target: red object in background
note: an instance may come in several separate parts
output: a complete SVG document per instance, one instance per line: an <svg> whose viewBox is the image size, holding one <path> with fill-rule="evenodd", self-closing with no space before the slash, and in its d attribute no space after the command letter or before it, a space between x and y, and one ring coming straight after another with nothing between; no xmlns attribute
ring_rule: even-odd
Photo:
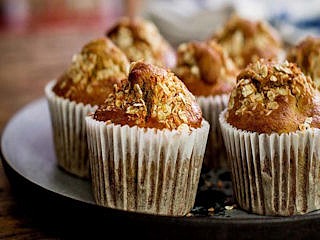
<svg viewBox="0 0 320 240"><path fill-rule="evenodd" d="M23 33L37 31L43 31L48 30L53 31L68 28L106 28L110 26L117 17L123 14L122 1L102 0L82 0L78 1L74 0L57 0L53 1L47 0L0 0L0 32L12 32Z"/></svg>

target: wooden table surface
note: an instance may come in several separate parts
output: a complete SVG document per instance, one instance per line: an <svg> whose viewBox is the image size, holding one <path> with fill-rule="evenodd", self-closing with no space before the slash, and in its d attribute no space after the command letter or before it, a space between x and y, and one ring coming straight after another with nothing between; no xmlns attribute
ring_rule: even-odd
<svg viewBox="0 0 320 240"><path fill-rule="evenodd" d="M71 60L73 54L79 51L83 44L91 39L102 36L105 29L101 29L97 27L91 28L67 29L56 31L47 30L24 33L1 33L0 38L0 111L0 132L2 132L6 124L16 111L37 98L44 97L44 86L50 80L55 78L62 73ZM12 192L11 186L4 172L2 164L0 162L0 239L59 239L60 237L39 227L34 223L32 218L25 213L24 209L20 207Z"/></svg>

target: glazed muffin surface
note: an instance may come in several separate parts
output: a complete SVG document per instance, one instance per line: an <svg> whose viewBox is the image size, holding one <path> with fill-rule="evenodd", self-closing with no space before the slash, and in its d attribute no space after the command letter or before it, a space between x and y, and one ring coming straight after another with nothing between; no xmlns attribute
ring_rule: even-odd
<svg viewBox="0 0 320 240"><path fill-rule="evenodd" d="M230 93L235 84L236 75L238 71L237 67L235 66L233 62L219 44L212 40L211 41L203 42L195 41L181 44L178 48L177 55L177 65L174 70L177 75L186 85L193 94L197 96L206 96Z"/></svg>
<svg viewBox="0 0 320 240"><path fill-rule="evenodd" d="M112 43L112 41L107 38L100 38L90 42L83 47L80 53L73 56L72 62L68 69L61 75L53 89L53 90L58 96L69 99L78 103L97 105L103 103L108 94L112 92L114 84L121 85L122 83L127 77L129 66L129 62L124 53Z"/></svg>
<svg viewBox="0 0 320 240"><path fill-rule="evenodd" d="M95 111L94 118L99 121L111 122L115 124L134 126L145 128L167 129L172 130L181 127L189 127L196 128L201 127L202 117L202 113L194 97L189 91L180 79L179 79L171 72L159 67L141 61L132 63L128 78L128 83L120 87L116 87L113 94Z"/></svg>
<svg viewBox="0 0 320 240"><path fill-rule="evenodd" d="M320 128L320 105L319 96L310 77L306 77L298 67L294 64L286 61L283 64L260 60L247 66L248 67L241 71L237 78L237 84L230 97L227 116L227 122L239 129L261 133L284 133L293 132L311 127Z"/></svg>

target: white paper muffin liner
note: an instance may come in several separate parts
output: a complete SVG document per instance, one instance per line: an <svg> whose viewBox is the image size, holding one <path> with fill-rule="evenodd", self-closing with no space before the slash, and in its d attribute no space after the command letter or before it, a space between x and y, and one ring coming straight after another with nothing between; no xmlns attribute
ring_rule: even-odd
<svg viewBox="0 0 320 240"><path fill-rule="evenodd" d="M225 118L226 110L221 113L219 118L226 147L228 156L231 163L232 177L234 196L241 208L254 213L265 215L275 215L286 216L302 214L320 209L320 129L309 129L292 133L278 134L260 134L236 129L226 122Z"/></svg>
<svg viewBox="0 0 320 240"><path fill-rule="evenodd" d="M88 150L86 136L86 132L85 117L96 109L96 106L86 105L65 99L56 95L52 90L56 81L54 80L46 84L45 91L48 104L52 124L54 143L57 160L58 165L66 171L79 177L89 178L90 174L90 170L88 156Z"/></svg>
<svg viewBox="0 0 320 240"><path fill-rule="evenodd" d="M148 129L110 124L95 120L91 117L86 117L90 163L92 178L92 187L95 200L97 204L107 207L131 211L162 215L170 215L175 216L187 214L192 208L194 204L209 130L209 125L204 119L201 128L195 129L190 133L188 129L181 131L176 131Z"/></svg>
<svg viewBox="0 0 320 240"><path fill-rule="evenodd" d="M210 123L210 128L204 161L204 165L210 169L216 169L221 168L227 170L231 169L227 160L227 156L220 127L219 118L220 113L227 107L229 99L230 94L222 94L224 95L210 96L206 97L202 96L197 97L197 101L202 111L203 117Z"/></svg>

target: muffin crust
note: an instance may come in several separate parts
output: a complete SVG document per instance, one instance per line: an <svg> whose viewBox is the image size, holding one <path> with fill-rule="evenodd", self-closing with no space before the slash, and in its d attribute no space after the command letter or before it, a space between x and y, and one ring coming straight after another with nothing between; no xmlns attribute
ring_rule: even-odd
<svg viewBox="0 0 320 240"><path fill-rule="evenodd" d="M305 74L305 75L309 75L314 82L318 90L320 90L320 37L314 37L308 36L308 37L301 41L298 45L293 47L289 50L288 55L287 57L288 61L296 63L302 70Z"/></svg>
<svg viewBox="0 0 320 240"><path fill-rule="evenodd" d="M58 96L69 99L78 103L81 103L95 105L102 104L107 96L113 91L113 85L115 84L120 85L127 77L129 66L129 62L124 53L112 43L112 41L107 38L101 38L90 42L84 46L79 54L75 54L69 67L58 80L53 90Z"/></svg>
<svg viewBox="0 0 320 240"><path fill-rule="evenodd" d="M186 85L193 94L197 96L206 96L230 93L235 84L238 70L234 63L220 45L213 40L206 42L193 41L191 42L182 44L178 47L177 56L177 65L174 71L177 75Z"/></svg>
<svg viewBox="0 0 320 240"><path fill-rule="evenodd" d="M258 61L248 65L245 69L241 71L237 78L237 84L231 94L228 107L227 122L236 128L249 131L269 134L274 132L279 133L293 132L311 127L319 128L320 124L319 113L320 113L319 94L310 78L305 76L299 68L294 64L286 61L281 64L263 60Z"/></svg>
<svg viewBox="0 0 320 240"><path fill-rule="evenodd" d="M113 93L107 99L104 104L99 107L94 114L94 119L111 123L123 125L136 126L146 128L167 129L172 130L186 127L193 128L201 127L202 117L202 113L194 97L185 86L182 81L177 78L173 73L162 68L140 61L131 64L131 70L130 70L127 84L119 87L116 86Z"/></svg>
<svg viewBox="0 0 320 240"><path fill-rule="evenodd" d="M106 34L127 56L130 61L136 61L143 60L146 62L154 64L162 67L166 67L171 68L175 66L176 62L176 57L174 49L171 46L163 37L160 33L157 28L152 22L145 20L141 18L137 18L131 19L127 17L122 17Z"/></svg>
<svg viewBox="0 0 320 240"><path fill-rule="evenodd" d="M239 68L244 68L250 63L258 60L262 58L273 60L277 60L281 51L282 43L280 36L267 22L261 21L253 21L233 15L220 31L219 31L211 37L223 46Z"/></svg>

